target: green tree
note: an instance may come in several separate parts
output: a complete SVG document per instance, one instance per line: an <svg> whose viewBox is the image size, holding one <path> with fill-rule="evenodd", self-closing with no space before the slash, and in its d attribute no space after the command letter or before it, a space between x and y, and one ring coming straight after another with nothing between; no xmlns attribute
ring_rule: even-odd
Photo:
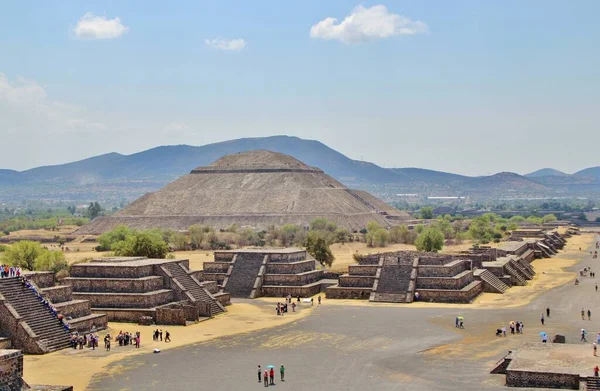
<svg viewBox="0 0 600 391"><path fill-rule="evenodd" d="M202 226L198 225L193 225L188 228L190 244L192 248L193 249L197 249L201 248L205 235L204 229Z"/></svg>
<svg viewBox="0 0 600 391"><path fill-rule="evenodd" d="M380 247L386 247L389 241L389 236L390 236L387 230L383 228L380 228L373 233L373 246Z"/></svg>
<svg viewBox="0 0 600 391"><path fill-rule="evenodd" d="M557 217L553 214L548 214L542 217L542 222L545 223L553 222L557 220Z"/></svg>
<svg viewBox="0 0 600 391"><path fill-rule="evenodd" d="M314 232L310 232L307 237L305 244L306 249L309 254L315 258L321 265L331 267L335 258L334 257L329 247L329 245L324 237Z"/></svg>
<svg viewBox="0 0 600 391"><path fill-rule="evenodd" d="M13 266L18 266L24 269L32 271L35 270L35 263L37 258L44 253L45 250L41 247L40 243L31 241L19 241L19 242L12 244L7 250L3 252L1 259L2 262Z"/></svg>
<svg viewBox="0 0 600 391"><path fill-rule="evenodd" d="M444 240L444 234L438 229L434 227L426 227L423 231L417 238L415 242L416 247L418 251L437 252L443 248Z"/></svg>
<svg viewBox="0 0 600 391"><path fill-rule="evenodd" d="M98 250L103 251L107 251L112 250L112 246L116 243L124 241L133 234L133 231L125 225L117 225L113 230L106 232L98 237L99 246L97 248Z"/></svg>
<svg viewBox="0 0 600 391"><path fill-rule="evenodd" d="M335 242L344 244L349 241L350 237L350 232L346 229L342 228L338 228L334 233L334 238Z"/></svg>
<svg viewBox="0 0 600 391"><path fill-rule="evenodd" d="M188 239L186 235L180 232L174 231L170 233L169 238L169 244L176 250L184 250L187 248L188 244Z"/></svg>
<svg viewBox="0 0 600 391"><path fill-rule="evenodd" d="M91 202L89 206L88 207L88 212L90 219L93 219L99 216L102 209L98 202Z"/></svg>
<svg viewBox="0 0 600 391"><path fill-rule="evenodd" d="M432 219L433 217L433 211L432 207L426 206L428 207L422 207L420 210L419 214L421 219Z"/></svg>
<svg viewBox="0 0 600 391"><path fill-rule="evenodd" d="M112 249L117 256L142 256L152 258L164 259L166 256L169 250L167 245L160 234L155 231L142 231L138 232L135 232L124 240L113 245Z"/></svg>
<svg viewBox="0 0 600 391"><path fill-rule="evenodd" d="M36 259L35 264L35 270L42 271L51 271L55 273L68 268L68 265L64 253L61 251L52 251L44 250L40 256Z"/></svg>

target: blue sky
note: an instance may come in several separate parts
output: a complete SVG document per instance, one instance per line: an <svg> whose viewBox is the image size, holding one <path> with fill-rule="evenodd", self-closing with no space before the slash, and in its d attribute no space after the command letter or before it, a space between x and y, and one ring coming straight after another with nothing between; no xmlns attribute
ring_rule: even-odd
<svg viewBox="0 0 600 391"><path fill-rule="evenodd" d="M20 169L65 162L109 152L132 153L162 144L203 144L236 138L287 134L321 141L351 157L368 160L387 167L421 167L474 175L503 171L526 172L549 166L569 172L600 164L591 147L597 138L600 108L599 1L406 1L364 2L360 1L291 1L179 1L24 1L3 3L0 21L0 168Z"/></svg>

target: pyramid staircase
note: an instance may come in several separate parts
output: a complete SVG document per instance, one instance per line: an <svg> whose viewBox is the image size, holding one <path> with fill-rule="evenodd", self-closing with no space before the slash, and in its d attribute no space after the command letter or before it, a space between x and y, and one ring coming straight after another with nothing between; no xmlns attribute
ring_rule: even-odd
<svg viewBox="0 0 600 391"><path fill-rule="evenodd" d="M528 284L528 281L523 277L521 273L514 268L512 263L508 261L505 265L506 270L507 270L512 277L517 281L517 285L524 286Z"/></svg>
<svg viewBox="0 0 600 391"><path fill-rule="evenodd" d="M229 276L224 282L223 286L223 290L230 293L232 297L241 298L250 298L263 263L265 256L264 254L255 253L241 253L238 254Z"/></svg>
<svg viewBox="0 0 600 391"><path fill-rule="evenodd" d="M411 277L413 269L412 264L384 264L381 268L377 286L375 291L371 296L370 301L375 302L385 302L404 303L408 302L407 298L410 290Z"/></svg>
<svg viewBox="0 0 600 391"><path fill-rule="evenodd" d="M33 332L37 338L37 343L40 347L40 351L34 351L26 345L20 346L23 342L13 341L13 345L18 348L22 348L27 353L45 353L63 349L69 347L70 335L68 331L63 327L61 323L43 303L39 299L36 293L22 284L19 278L4 278L0 280L0 293L8 304L14 309L17 322L22 318L22 323L26 324Z"/></svg>
<svg viewBox="0 0 600 391"><path fill-rule="evenodd" d="M173 278L177 280L187 291L194 301L207 304L209 305L211 315L215 315L226 311L220 302L205 288L201 284L201 283L189 274L182 264L175 262L166 263L161 267L169 272Z"/></svg>
<svg viewBox="0 0 600 391"><path fill-rule="evenodd" d="M593 391L600 390L600 377L587 377L586 380L586 389L589 391Z"/></svg>
<svg viewBox="0 0 600 391"><path fill-rule="evenodd" d="M490 291L494 293L498 293L502 294L508 290L509 286L496 277L493 273L488 270L484 269L479 269L474 271L474 276L484 282Z"/></svg>

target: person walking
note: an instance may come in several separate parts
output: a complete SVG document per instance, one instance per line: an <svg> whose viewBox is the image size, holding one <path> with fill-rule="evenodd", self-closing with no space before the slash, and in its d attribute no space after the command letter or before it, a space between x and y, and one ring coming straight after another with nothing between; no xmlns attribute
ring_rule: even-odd
<svg viewBox="0 0 600 391"><path fill-rule="evenodd" d="M294 301L291 305L292 305L292 312L295 312L296 304Z"/></svg>
<svg viewBox="0 0 600 391"><path fill-rule="evenodd" d="M588 319L589 320L591 320L591 310L588 309L587 313Z"/></svg>
<svg viewBox="0 0 600 391"><path fill-rule="evenodd" d="M596 356L597 356L597 344L595 340L593 343L593 355Z"/></svg>
<svg viewBox="0 0 600 391"><path fill-rule="evenodd" d="M540 319L541 323L542 327L543 326L545 321L544 314L542 314Z"/></svg>
<svg viewBox="0 0 600 391"><path fill-rule="evenodd" d="M269 385L269 376L268 371L269 370L265 369L263 376L264 387L268 387Z"/></svg>
<svg viewBox="0 0 600 391"><path fill-rule="evenodd" d="M585 329L581 329L581 337L580 341L583 342L587 342L586 337L585 338L586 334L586 330Z"/></svg>
<svg viewBox="0 0 600 391"><path fill-rule="evenodd" d="M257 371L258 379L258 383L261 383L262 380L261 379L262 372L261 365L258 365L258 373Z"/></svg>
<svg viewBox="0 0 600 391"><path fill-rule="evenodd" d="M599 372L600 370L598 366L595 366L594 369L594 377L598 377L599 376Z"/></svg>
<svg viewBox="0 0 600 391"><path fill-rule="evenodd" d="M272 368L270 369L269 378L270 382L269 384L271 385L275 385L274 380L275 375L274 368Z"/></svg>
<svg viewBox="0 0 600 391"><path fill-rule="evenodd" d="M315 305L314 304L314 298L311 298L311 306Z"/></svg>
<svg viewBox="0 0 600 391"><path fill-rule="evenodd" d="M282 382L286 381L284 380L285 370L283 363L280 367L280 378Z"/></svg>
<svg viewBox="0 0 600 391"><path fill-rule="evenodd" d="M546 315L549 319L550 317L550 309L548 306L546 309Z"/></svg>
<svg viewBox="0 0 600 391"><path fill-rule="evenodd" d="M321 305L321 303L322 299L320 295L318 297L318 304Z"/></svg>
<svg viewBox="0 0 600 391"><path fill-rule="evenodd" d="M170 335L169 331L167 329L165 336L165 341L163 342L171 342ZM161 334L162 336L162 331Z"/></svg>
<svg viewBox="0 0 600 391"><path fill-rule="evenodd" d="M583 321L585 318L585 311L582 307L581 312L581 317Z"/></svg>
<svg viewBox="0 0 600 391"><path fill-rule="evenodd" d="M506 327L504 324L502 327L502 332L504 337L508 336L506 334Z"/></svg>
<svg viewBox="0 0 600 391"><path fill-rule="evenodd" d="M595 291L598 292L598 285L599 284L595 283Z"/></svg>

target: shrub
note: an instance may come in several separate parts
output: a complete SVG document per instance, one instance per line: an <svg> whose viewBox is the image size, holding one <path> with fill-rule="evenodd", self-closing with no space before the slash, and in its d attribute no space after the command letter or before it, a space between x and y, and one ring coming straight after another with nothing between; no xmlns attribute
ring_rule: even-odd
<svg viewBox="0 0 600 391"><path fill-rule="evenodd" d="M444 237L443 233L439 230L433 227L426 227L423 231L417 238L415 242L418 251L436 252L442 249L444 242Z"/></svg>

